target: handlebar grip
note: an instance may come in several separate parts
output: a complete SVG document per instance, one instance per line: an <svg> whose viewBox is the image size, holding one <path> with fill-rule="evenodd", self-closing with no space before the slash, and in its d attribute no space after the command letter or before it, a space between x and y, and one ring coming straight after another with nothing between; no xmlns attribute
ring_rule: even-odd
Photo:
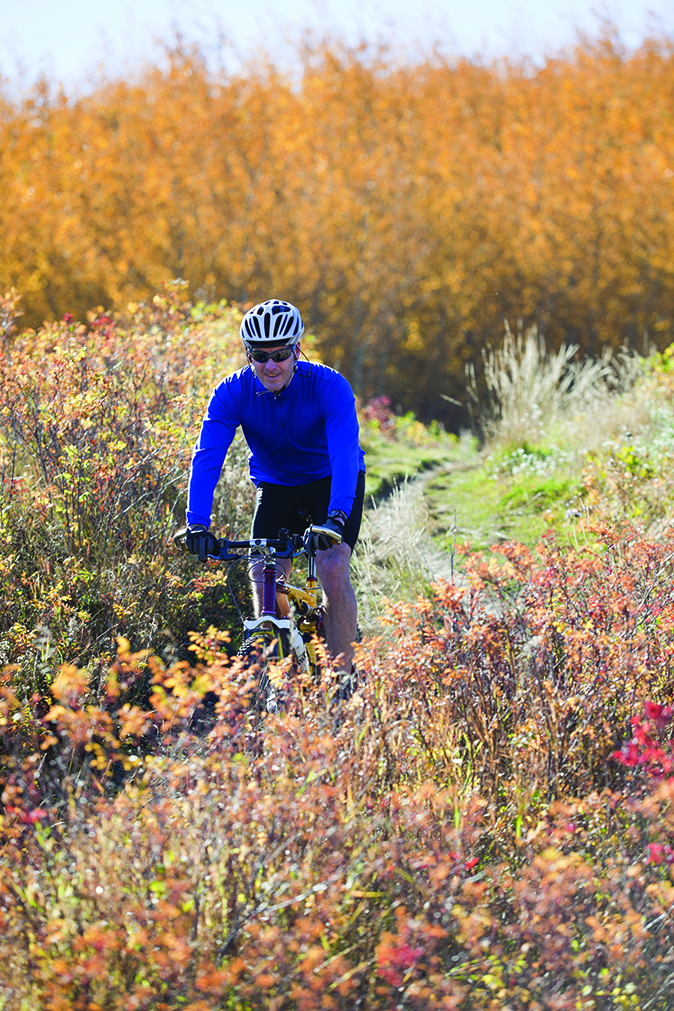
<svg viewBox="0 0 674 1011"><path fill-rule="evenodd" d="M186 542L186 538L188 531L186 526L175 531L173 535L174 544L185 552L187 552L188 548ZM230 542L224 539L218 542L220 549L222 555L226 554ZM210 558L219 558L221 555L209 555Z"/></svg>
<svg viewBox="0 0 674 1011"><path fill-rule="evenodd" d="M313 525L308 528L306 533L314 537L322 536L332 541L335 546L341 543L343 539L341 534L329 527L321 525Z"/></svg>

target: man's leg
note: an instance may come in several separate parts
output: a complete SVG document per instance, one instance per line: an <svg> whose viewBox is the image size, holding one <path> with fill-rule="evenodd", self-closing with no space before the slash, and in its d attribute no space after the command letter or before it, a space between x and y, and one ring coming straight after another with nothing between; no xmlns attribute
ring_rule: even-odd
<svg viewBox="0 0 674 1011"><path fill-rule="evenodd" d="M357 603L349 572L352 549L344 542L327 550L318 552L316 556L317 574L324 592L325 606L324 624L328 648L338 668L350 673L353 659L353 645L357 635Z"/></svg>

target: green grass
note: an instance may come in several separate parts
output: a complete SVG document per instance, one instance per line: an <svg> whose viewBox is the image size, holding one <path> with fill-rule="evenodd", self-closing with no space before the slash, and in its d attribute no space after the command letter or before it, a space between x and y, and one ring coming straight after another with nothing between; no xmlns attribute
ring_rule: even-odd
<svg viewBox="0 0 674 1011"><path fill-rule="evenodd" d="M411 445L401 441L382 440L369 440L365 448L366 478L366 502L379 500L386 495L397 485L403 483L405 479L426 470L445 465L450 457L450 447L437 445L419 446Z"/></svg>
<svg viewBox="0 0 674 1011"><path fill-rule="evenodd" d="M471 437L454 438L434 427L426 429L410 416L398 419L383 432L365 422L362 433L368 471L367 494L381 502L395 485L416 477L425 508L417 518L434 540L434 549L450 551L456 541L479 551L503 541L516 541L533 548L551 530L559 543L575 547L595 540L588 528L601 522L637 521L648 535L657 536L674 512L674 481L671 468L673 378L667 355L644 360L632 355L569 366L569 376L560 380L557 356L548 355L543 344L529 336L518 344L513 342L492 369L492 379L501 393L482 410L487 441L481 449ZM557 394L541 393L541 375ZM517 357L528 359L528 372Z"/></svg>
<svg viewBox="0 0 674 1011"><path fill-rule="evenodd" d="M447 550L451 547L455 518L457 540L469 542L474 550L481 550L499 541L512 540L533 545L550 529L555 530L561 542L572 540L581 491L578 481L565 474L554 474L544 477L529 475L499 475L494 477L492 468L476 460L473 468L439 473L430 480L426 488L426 498L431 518L431 530L439 546Z"/></svg>
<svg viewBox="0 0 674 1011"><path fill-rule="evenodd" d="M418 430L415 443L398 436L393 440L368 432L365 444L367 474L366 485L367 501L380 501L407 478L425 477L423 492L429 518L429 530L439 548L450 551L456 526L456 540L470 543L475 551L506 540L515 540L532 546L551 528L561 543L575 543L583 492L578 464L539 448L513 451L486 456L471 439L458 440L445 436L442 441L419 445Z"/></svg>
<svg viewBox="0 0 674 1011"><path fill-rule="evenodd" d="M445 550L451 550L456 522L456 540L470 543L476 551L505 540L521 541L531 546L548 530L553 529L562 543L575 541L578 513L582 511L582 487L579 474L568 469L553 469L543 474L495 472L494 464L476 451L459 454L457 449L402 446L396 442L366 453L366 463L369 473L369 495L380 498L407 477L417 476L432 469L424 485L424 498L429 514L429 528L437 546Z"/></svg>

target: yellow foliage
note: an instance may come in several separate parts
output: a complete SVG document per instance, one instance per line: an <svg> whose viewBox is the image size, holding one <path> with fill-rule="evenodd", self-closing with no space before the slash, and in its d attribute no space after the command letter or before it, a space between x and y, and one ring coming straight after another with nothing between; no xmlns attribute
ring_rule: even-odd
<svg viewBox="0 0 674 1011"><path fill-rule="evenodd" d="M78 699L87 689L90 675L88 671L79 669L71 664L64 664L61 668L51 687L51 692L55 699L70 704Z"/></svg>
<svg viewBox="0 0 674 1011"><path fill-rule="evenodd" d="M0 286L19 289L30 325L71 312L81 318L90 305L129 306L128 311L169 277L188 277L195 290L245 303L275 295L297 301L319 336L324 356L344 371L364 398L383 393L426 418L449 410L439 393L462 395L464 365L486 340L498 340L504 318L542 327L552 345L569 338L589 352L652 335L663 346L674 338L674 136L671 99L672 43L652 38L633 54L623 51L610 32L537 69L515 61L491 65L463 60L427 59L402 64L391 54L324 44L298 52L304 74L296 82L268 64L230 77L212 75L198 53L173 50L166 70L152 67L134 81L102 82L90 95L74 99L42 85L18 103L0 95Z"/></svg>

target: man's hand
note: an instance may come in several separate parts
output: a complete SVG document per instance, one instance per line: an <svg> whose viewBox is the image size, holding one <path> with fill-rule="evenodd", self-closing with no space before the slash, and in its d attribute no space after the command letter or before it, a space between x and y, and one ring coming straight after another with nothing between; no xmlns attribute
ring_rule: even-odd
<svg viewBox="0 0 674 1011"><path fill-rule="evenodd" d="M219 557L221 552L219 541L203 524L192 524L187 527L185 538L185 543L187 548L190 553L197 555L202 562L206 561L208 556Z"/></svg>
<svg viewBox="0 0 674 1011"><path fill-rule="evenodd" d="M316 550L322 551L342 542L343 529L347 518L345 514L338 510L334 510L329 513L324 525L313 525L307 528L304 535L304 543L305 549L311 546Z"/></svg>

